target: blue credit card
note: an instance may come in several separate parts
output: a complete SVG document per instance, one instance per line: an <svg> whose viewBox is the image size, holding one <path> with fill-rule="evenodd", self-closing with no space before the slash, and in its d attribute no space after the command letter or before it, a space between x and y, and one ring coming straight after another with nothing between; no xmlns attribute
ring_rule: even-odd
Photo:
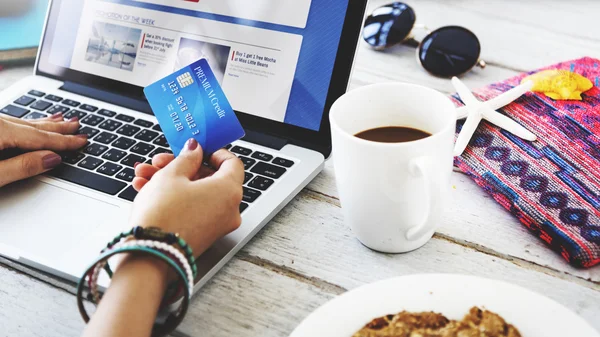
<svg viewBox="0 0 600 337"><path fill-rule="evenodd" d="M214 75L206 59L202 59L146 87L144 91L146 97L174 154L178 156L188 139L193 138L197 140L202 147L205 154L211 154L228 144L243 137L245 133L221 87Z"/></svg>

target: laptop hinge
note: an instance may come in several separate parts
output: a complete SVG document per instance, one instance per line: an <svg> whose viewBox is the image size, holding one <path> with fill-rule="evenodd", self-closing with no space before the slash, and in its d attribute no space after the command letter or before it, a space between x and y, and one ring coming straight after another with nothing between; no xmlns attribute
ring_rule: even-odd
<svg viewBox="0 0 600 337"><path fill-rule="evenodd" d="M246 129L246 134L243 140L252 143L271 148L277 150L281 150L288 142L288 140L274 136Z"/></svg>
<svg viewBox="0 0 600 337"><path fill-rule="evenodd" d="M146 102L127 97L117 94L71 82L64 82L63 86L59 89L70 92L102 101L137 111L152 114L152 111L149 104Z"/></svg>

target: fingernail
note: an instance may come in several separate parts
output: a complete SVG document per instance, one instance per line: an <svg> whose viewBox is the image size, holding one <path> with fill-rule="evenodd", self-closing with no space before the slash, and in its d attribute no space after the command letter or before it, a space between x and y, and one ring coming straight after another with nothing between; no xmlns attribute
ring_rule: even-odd
<svg viewBox="0 0 600 337"><path fill-rule="evenodd" d="M140 162L136 162L134 165L134 169L138 167L137 166L141 164Z"/></svg>
<svg viewBox="0 0 600 337"><path fill-rule="evenodd" d="M47 155L42 158L43 164L43 168L46 170L54 168L60 165L62 161L62 158L57 154L50 154L48 155Z"/></svg>
<svg viewBox="0 0 600 337"><path fill-rule="evenodd" d="M188 151L193 151L198 147L198 143L194 138L190 138L186 143L186 147Z"/></svg>
<svg viewBox="0 0 600 337"><path fill-rule="evenodd" d="M79 121L79 118L77 117L73 117L69 119L68 122L75 122Z"/></svg>
<svg viewBox="0 0 600 337"><path fill-rule="evenodd" d="M88 137L88 135L86 134L76 134L78 135L74 135L77 137L87 139Z"/></svg>

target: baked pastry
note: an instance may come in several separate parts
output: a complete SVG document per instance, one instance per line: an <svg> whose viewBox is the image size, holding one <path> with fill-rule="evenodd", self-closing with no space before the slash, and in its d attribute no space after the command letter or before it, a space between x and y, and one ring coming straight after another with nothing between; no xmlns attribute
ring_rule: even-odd
<svg viewBox="0 0 600 337"><path fill-rule="evenodd" d="M355 337L522 337L515 327L509 324L500 316L492 312L473 307L465 317L460 321L450 320L440 314L432 312L412 313L404 311L394 315L389 315L373 319L359 331L352 336Z"/></svg>

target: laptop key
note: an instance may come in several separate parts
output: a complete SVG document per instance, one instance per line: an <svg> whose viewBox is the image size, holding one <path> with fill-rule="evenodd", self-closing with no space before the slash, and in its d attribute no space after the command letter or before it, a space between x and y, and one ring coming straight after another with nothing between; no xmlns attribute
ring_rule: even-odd
<svg viewBox="0 0 600 337"><path fill-rule="evenodd" d="M63 114L69 111L69 108L59 105L54 105L46 112L53 115L59 113L63 113Z"/></svg>
<svg viewBox="0 0 600 337"><path fill-rule="evenodd" d="M75 118L76 117L81 120L88 114L84 112L76 110L72 110L68 112L63 116L67 119Z"/></svg>
<svg viewBox="0 0 600 337"><path fill-rule="evenodd" d="M282 167L276 166L262 162L258 162L251 170L251 172L259 174L270 178L277 179L283 175L287 170L286 169Z"/></svg>
<svg viewBox="0 0 600 337"><path fill-rule="evenodd" d="M124 190L120 195L119 193L119 198L127 200L133 202L138 193L137 192L133 187L134 186L129 186L128 188Z"/></svg>
<svg viewBox="0 0 600 337"><path fill-rule="evenodd" d="M230 151L234 153L240 154L246 156L250 155L252 152L252 150L238 146L234 146Z"/></svg>
<svg viewBox="0 0 600 337"><path fill-rule="evenodd" d="M52 103L46 101L38 100L30 106L32 108L37 110L44 111L48 109L48 108L52 106Z"/></svg>
<svg viewBox="0 0 600 337"><path fill-rule="evenodd" d="M104 144L109 144L113 141L118 137L117 135L106 132L102 132L94 139L96 142Z"/></svg>
<svg viewBox="0 0 600 337"><path fill-rule="evenodd" d="M125 151L123 151L116 149L111 149L103 155L102 158L105 159L115 162L117 162L124 158L127 154Z"/></svg>
<svg viewBox="0 0 600 337"><path fill-rule="evenodd" d="M130 149L131 152L145 156L149 154L155 147L155 146L145 143L143 143L139 142Z"/></svg>
<svg viewBox="0 0 600 337"><path fill-rule="evenodd" d="M83 153L79 152L69 151L71 152L66 152L61 154L61 155L63 162L74 165L78 163L78 162L86 156Z"/></svg>
<svg viewBox="0 0 600 337"><path fill-rule="evenodd" d="M125 150L129 149L132 145L133 146L136 142L133 140L125 137L121 137L115 141L114 142L112 145L114 147Z"/></svg>
<svg viewBox="0 0 600 337"><path fill-rule="evenodd" d="M289 168L293 166L294 164L294 162L286 159L280 158L278 157L273 160L272 163Z"/></svg>
<svg viewBox="0 0 600 337"><path fill-rule="evenodd" d="M123 125L123 123L111 120L105 120L101 125L100 123L99 128L109 131L114 131L122 125Z"/></svg>
<svg viewBox="0 0 600 337"><path fill-rule="evenodd" d="M245 174L244 180L244 184L245 184L249 181L254 177L254 175L248 172L244 172Z"/></svg>
<svg viewBox="0 0 600 337"><path fill-rule="evenodd" d="M151 127L155 124L153 123L142 119L138 119L132 124L137 125L142 127L149 128Z"/></svg>
<svg viewBox="0 0 600 337"><path fill-rule="evenodd" d="M262 191L266 191L274 182L274 180L268 178L260 177L262 176L258 176L252 180L248 185L250 187L258 189Z"/></svg>
<svg viewBox="0 0 600 337"><path fill-rule="evenodd" d="M121 161L121 164L131 167L135 167L135 163L143 163L147 160L145 158L134 154L129 154L126 158Z"/></svg>
<svg viewBox="0 0 600 337"><path fill-rule="evenodd" d="M261 192L250 188L244 187L243 188L243 201L248 203L252 203L253 202L262 194Z"/></svg>
<svg viewBox="0 0 600 337"><path fill-rule="evenodd" d="M76 133L79 134L85 134L89 137L87 138L90 139L97 135L99 132L99 130L89 127L83 127Z"/></svg>
<svg viewBox="0 0 600 337"><path fill-rule="evenodd" d="M116 112L105 109L102 109L98 111L97 114L107 117L113 117L117 114Z"/></svg>
<svg viewBox="0 0 600 337"><path fill-rule="evenodd" d="M249 205L243 202L240 205L239 209L240 213L240 214L244 212L248 207Z"/></svg>
<svg viewBox="0 0 600 337"><path fill-rule="evenodd" d="M22 119L28 120L32 120L44 118L49 117L45 114L36 112L33 112L31 113Z"/></svg>
<svg viewBox="0 0 600 337"><path fill-rule="evenodd" d="M93 143L84 149L84 153L95 156L99 156L101 155L108 150L107 146L96 143Z"/></svg>
<svg viewBox="0 0 600 337"><path fill-rule="evenodd" d="M96 126L102 122L105 118L95 115L88 115L88 116L80 122L83 124L89 125L93 126Z"/></svg>
<svg viewBox="0 0 600 337"><path fill-rule="evenodd" d="M6 114L13 117L20 118L27 114L31 110L29 110L19 107L12 105L8 105L0 110L0 113Z"/></svg>
<svg viewBox="0 0 600 337"><path fill-rule="evenodd" d="M151 142L154 139L160 134L156 132L149 130L143 130L137 134L134 138L147 142Z"/></svg>
<svg viewBox="0 0 600 337"><path fill-rule="evenodd" d="M52 95L51 94L46 96L45 95L45 100L46 99L53 102L58 102L62 101L63 98L58 96Z"/></svg>
<svg viewBox="0 0 600 337"><path fill-rule="evenodd" d="M135 120L135 118L127 115L121 114L119 114L119 115L115 117L118 120L123 121L129 123Z"/></svg>
<svg viewBox="0 0 600 337"><path fill-rule="evenodd" d="M172 151L162 148L158 147L160 148L157 148L148 156L152 158L156 155L164 153L172 154Z"/></svg>
<svg viewBox="0 0 600 337"><path fill-rule="evenodd" d="M152 130L153 130L157 131L162 132L162 129L159 124L156 124L153 128L152 126Z"/></svg>
<svg viewBox="0 0 600 337"><path fill-rule="evenodd" d="M85 111L92 112L94 112L98 110L98 108L94 106L87 104L82 104L79 108Z"/></svg>
<svg viewBox="0 0 600 337"><path fill-rule="evenodd" d="M160 146L169 148L170 146L167 141L165 136L164 135L160 135L157 139L153 141L153 144L158 145Z"/></svg>
<svg viewBox="0 0 600 337"><path fill-rule="evenodd" d="M256 151L252 154L252 158L258 159L260 160L269 162L270 161L273 159L273 156L268 154Z"/></svg>
<svg viewBox="0 0 600 337"><path fill-rule="evenodd" d="M73 100L67 99L66 99L62 101L62 103L68 106L72 107L76 107L80 105L82 103Z"/></svg>
<svg viewBox="0 0 600 337"><path fill-rule="evenodd" d="M116 131L117 133L122 135L131 137L133 136L141 130L141 128L134 126L126 124Z"/></svg>
<svg viewBox="0 0 600 337"><path fill-rule="evenodd" d="M109 162L105 162L97 171L98 172L105 175L109 176L113 176L123 168L121 165L115 164Z"/></svg>
<svg viewBox="0 0 600 337"><path fill-rule="evenodd" d="M244 164L244 168L245 170L249 170L256 162L256 160L249 158L241 156L239 156L239 158L242 162Z"/></svg>
<svg viewBox="0 0 600 337"><path fill-rule="evenodd" d="M32 95L38 97L42 97L46 94L45 93L37 90L32 90L27 93L30 95Z"/></svg>
<svg viewBox="0 0 600 337"><path fill-rule="evenodd" d="M231 149L232 145L230 144L228 144L223 147L223 148L228 150Z"/></svg>
<svg viewBox="0 0 600 337"><path fill-rule="evenodd" d="M108 194L115 195L127 186L127 184L123 182L106 177L74 167L66 165L62 165L57 168L49 172L49 175L64 180Z"/></svg>
<svg viewBox="0 0 600 337"><path fill-rule="evenodd" d="M135 172L133 169L129 168L126 168L121 171L115 176L116 178L127 182L132 182L135 177Z"/></svg>
<svg viewBox="0 0 600 337"><path fill-rule="evenodd" d="M13 102L16 104L23 106L27 106L34 102L36 99L25 95L23 96L22 96Z"/></svg>
<svg viewBox="0 0 600 337"><path fill-rule="evenodd" d="M96 158L91 157L87 157L81 161L77 166L82 167L90 170L94 170L100 166L104 161Z"/></svg>

